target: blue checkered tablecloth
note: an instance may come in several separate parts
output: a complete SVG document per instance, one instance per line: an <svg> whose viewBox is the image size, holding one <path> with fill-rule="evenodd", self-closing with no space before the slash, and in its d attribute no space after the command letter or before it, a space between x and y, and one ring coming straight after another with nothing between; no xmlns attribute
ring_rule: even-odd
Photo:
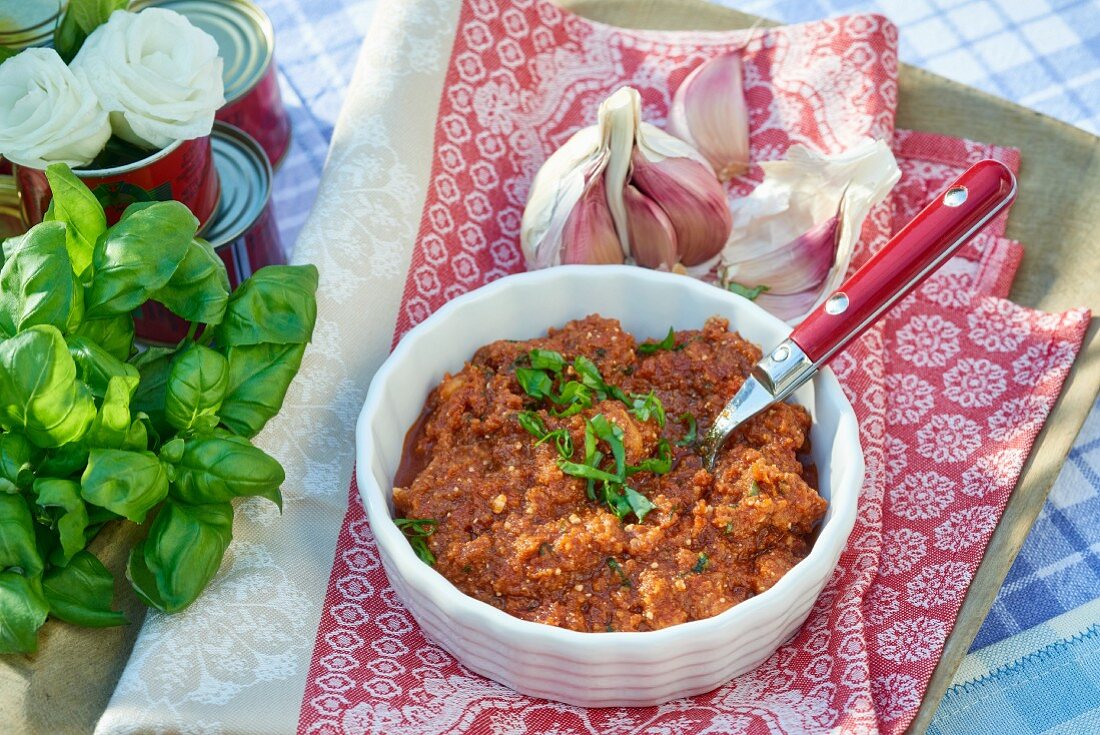
<svg viewBox="0 0 1100 735"><path fill-rule="evenodd" d="M1100 407L1097 403L993 607L930 732L939 733L1100 732L1100 626L1100 523ZM902 60L1032 108L1094 133L1100 133L1100 2L1094 0L796 0L718 0L722 4L787 22L800 22L843 13L870 11L884 13L900 26ZM328 150L328 145L360 47L379 0L259 0L275 24L281 89L295 131L292 148L276 179L275 208L284 243L290 250L312 204Z"/></svg>

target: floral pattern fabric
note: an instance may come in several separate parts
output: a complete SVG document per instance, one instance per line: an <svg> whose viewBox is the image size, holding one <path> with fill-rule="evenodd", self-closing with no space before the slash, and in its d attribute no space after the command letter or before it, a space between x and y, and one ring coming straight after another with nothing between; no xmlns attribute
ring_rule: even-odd
<svg viewBox="0 0 1100 735"><path fill-rule="evenodd" d="M940 272L835 360L832 366L858 414L867 467L857 524L835 574L800 632L760 667L707 694L650 708L589 710L524 697L468 671L424 637L387 582L353 482L300 712L299 731L310 733L556 733L902 732L912 719L994 526L1083 338L1088 313L1041 314L1004 301L1022 246L1003 237L1003 216ZM394 334L394 341L450 298L522 268L517 232L529 183L542 161L578 127L590 123L597 103L622 83L642 92L645 118L660 124L667 113L670 92L704 57L740 48L751 115L753 161L780 158L795 141L834 153L865 135L893 139L903 174L893 200L871 212L857 263L883 244L891 232L971 162L991 156L1017 167L1016 152L970 142L892 130L896 95L896 30L878 16L857 16L751 33L668 33L625 31L585 21L541 0L467 0L462 7L438 113L432 171ZM758 168L731 188L741 194L759 180Z"/></svg>

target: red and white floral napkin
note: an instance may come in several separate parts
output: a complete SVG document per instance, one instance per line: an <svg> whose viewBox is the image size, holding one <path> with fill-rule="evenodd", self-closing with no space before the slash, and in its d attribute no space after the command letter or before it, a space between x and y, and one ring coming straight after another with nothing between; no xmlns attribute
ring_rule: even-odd
<svg viewBox="0 0 1100 735"><path fill-rule="evenodd" d="M1003 237L1003 218L832 364L859 416L867 470L856 527L836 572L801 631L760 667L712 693L651 708L587 710L525 697L470 672L424 638L387 583L353 482L301 707L301 733L559 733L900 732L911 722L986 544L1080 345L1089 316L1083 309L1051 316L1003 300L1023 249ZM585 21L542 0L467 0L462 7L438 114L431 179L395 331L395 340L449 299L522 267L517 234L528 187L541 162L578 127L591 123L598 102L623 83L640 89L646 118L659 124L667 112L670 93L693 67L709 55L743 47L754 161L780 158L795 141L833 153L868 135L892 140L904 174L893 199L874 210L864 229L860 262L969 162L993 156L1017 168L1020 157L1012 150L892 128L897 95L896 29L880 16L857 16L749 33L675 33L626 31ZM750 189L755 171L734 188Z"/></svg>

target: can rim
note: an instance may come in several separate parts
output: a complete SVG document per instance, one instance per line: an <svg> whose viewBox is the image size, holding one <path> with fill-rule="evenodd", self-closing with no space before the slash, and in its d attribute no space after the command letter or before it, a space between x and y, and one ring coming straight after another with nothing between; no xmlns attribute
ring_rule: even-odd
<svg viewBox="0 0 1100 735"><path fill-rule="evenodd" d="M198 140L198 138L178 139L167 146L137 161L119 166L101 169L85 169L81 168L71 169L78 178L99 178L127 173L162 159L177 149L188 140Z"/></svg>
<svg viewBox="0 0 1100 735"><path fill-rule="evenodd" d="M62 12L61 3L59 3L58 9L54 14L39 22L33 25L7 31L0 32L0 45L6 45L6 41L13 37L21 36L34 32L39 31L47 26L54 25ZM52 34L52 29L49 29L34 37L36 39L48 34Z"/></svg>
<svg viewBox="0 0 1100 735"><path fill-rule="evenodd" d="M209 240L211 245L216 251L222 248L230 246L237 240L244 235L259 221L265 211L269 206L273 195L274 183L274 174L272 165L262 147L253 137L240 128L229 123L216 120L210 136L231 140L249 150L258 161L262 163L266 182L266 190L262 206L258 208L255 216L236 229L221 237L216 241Z"/></svg>

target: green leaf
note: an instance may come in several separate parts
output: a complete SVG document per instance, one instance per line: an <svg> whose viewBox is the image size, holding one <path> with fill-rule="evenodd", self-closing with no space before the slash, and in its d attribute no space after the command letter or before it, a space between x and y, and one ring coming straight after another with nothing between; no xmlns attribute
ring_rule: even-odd
<svg viewBox="0 0 1100 735"><path fill-rule="evenodd" d="M148 537L132 548L127 573L137 595L149 605L168 613L182 610L195 600L218 570L224 553L232 538L233 506L227 503L192 506L168 500L163 505L150 529Z"/></svg>
<svg viewBox="0 0 1100 735"><path fill-rule="evenodd" d="M72 13L78 25L88 36L100 25L106 22L112 12L121 9L126 9L130 0L70 0L68 12Z"/></svg>
<svg viewBox="0 0 1100 735"><path fill-rule="evenodd" d="M600 439L607 443L612 452L616 467L616 479L620 481L625 477L625 449L622 441L624 434L622 428L611 422L600 413L590 419L586 425L586 432L590 430Z"/></svg>
<svg viewBox="0 0 1100 735"><path fill-rule="evenodd" d="M182 458L186 444L182 438L176 437L163 445L160 450L160 457L162 461L172 464L178 464Z"/></svg>
<svg viewBox="0 0 1100 735"><path fill-rule="evenodd" d="M402 518L395 518L394 523L405 535L414 551L421 560L430 566L434 566L436 559L427 543L427 538L434 533L438 524L436 520L432 519Z"/></svg>
<svg viewBox="0 0 1100 735"><path fill-rule="evenodd" d="M645 355L652 354L658 351L671 351L677 349L674 330L670 327L668 333L664 339L659 342L646 342L638 346L636 350L639 354Z"/></svg>
<svg viewBox="0 0 1100 735"><path fill-rule="evenodd" d="M315 294L318 283L318 270L312 265L297 266L269 266L261 269L239 286L229 300L224 321L218 328L217 337L220 343L231 347L266 343L279 344L303 344L310 341L316 320Z"/></svg>
<svg viewBox="0 0 1100 735"><path fill-rule="evenodd" d="M229 378L229 367L227 359L221 354L209 348L192 343L175 356L172 360L169 372L165 398L165 416L169 424L178 430L188 430L196 426L209 424L210 429L217 424L216 417L227 389Z"/></svg>
<svg viewBox="0 0 1100 735"><path fill-rule="evenodd" d="M679 415L679 422L687 426L687 430L682 439L677 442L677 446L688 447L693 446L697 440L697 423L694 415L689 412Z"/></svg>
<svg viewBox="0 0 1100 735"><path fill-rule="evenodd" d="M518 367L515 371L515 376L522 390L528 395L532 397L540 399L551 396L552 386L552 380L546 372L530 368Z"/></svg>
<svg viewBox="0 0 1100 735"><path fill-rule="evenodd" d="M759 297L763 293L769 291L770 287L763 285L758 285L754 287L748 287L735 282L730 282L727 286L728 291L752 301Z"/></svg>
<svg viewBox="0 0 1100 735"><path fill-rule="evenodd" d="M32 463L34 449L28 440L20 434L5 432L0 435L0 477L8 481L16 487L27 488L31 486L34 480L34 473Z"/></svg>
<svg viewBox="0 0 1100 735"><path fill-rule="evenodd" d="M299 370L306 346L265 344L234 347L228 349L229 379L225 397L219 412L221 423L237 434L247 437L255 436L282 407L288 388Z"/></svg>
<svg viewBox="0 0 1100 735"><path fill-rule="evenodd" d="M537 439L541 440L548 432L544 422L538 414L532 411L523 411L516 414L516 418L521 427Z"/></svg>
<svg viewBox="0 0 1100 735"><path fill-rule="evenodd" d="M29 579L17 573L8 571L0 573L0 654L13 653L31 653L37 649L37 631L44 622L49 610L48 604L42 592L40 582L36 579Z"/></svg>
<svg viewBox="0 0 1100 735"><path fill-rule="evenodd" d="M706 570L709 564L709 556L704 552L699 554L696 562L691 571L696 574L701 574Z"/></svg>
<svg viewBox="0 0 1100 735"><path fill-rule="evenodd" d="M83 436L95 415L95 407L91 393L77 378L76 366L59 331L53 326L39 325L0 343L0 424L10 430L21 429L33 443L41 447L57 447L77 440Z"/></svg>
<svg viewBox="0 0 1100 735"><path fill-rule="evenodd" d="M558 458L557 464L563 473L578 477L600 481L619 482L619 477L615 474L610 473L589 465L577 463Z"/></svg>
<svg viewBox="0 0 1100 735"><path fill-rule="evenodd" d="M624 486L626 500L640 523L644 521L645 515L656 507L643 495L628 486Z"/></svg>
<svg viewBox="0 0 1100 735"><path fill-rule="evenodd" d="M75 335L89 340L97 345L117 359L124 361L130 359L134 338L134 323L131 315L127 313L99 319L84 320L75 331Z"/></svg>
<svg viewBox="0 0 1100 735"><path fill-rule="evenodd" d="M662 403L653 390L646 396L633 396L632 409L629 411L642 421L649 421L651 418L655 420L659 427L663 428L666 422L666 418L664 408Z"/></svg>
<svg viewBox="0 0 1100 735"><path fill-rule="evenodd" d="M229 298L230 286L224 263L207 241L196 238L189 247L182 261L166 286L151 293L151 298L161 303L175 314L189 321L212 325L218 325L224 317Z"/></svg>
<svg viewBox="0 0 1100 735"><path fill-rule="evenodd" d="M19 53L23 49L17 49L7 46L0 46L0 63L14 56Z"/></svg>
<svg viewBox="0 0 1100 735"><path fill-rule="evenodd" d="M80 379L90 388L93 395L98 398L104 398L112 378L121 377L136 386L139 376L138 370L132 365L120 360L98 344L87 337L72 335L67 340L68 350L78 369Z"/></svg>
<svg viewBox="0 0 1100 735"><path fill-rule="evenodd" d="M0 494L0 570L15 568L31 577L40 574L43 570L43 561L37 550L32 515L22 495Z"/></svg>
<svg viewBox="0 0 1100 735"><path fill-rule="evenodd" d="M82 314L82 291L73 272L65 246L66 228L62 223L47 222L35 226L8 249L10 253L0 269L0 332L12 335L35 325L51 325L61 330L67 330L74 310Z"/></svg>
<svg viewBox="0 0 1100 735"><path fill-rule="evenodd" d="M92 449L89 454L88 465L81 479L81 494L86 501L103 507L140 524L150 510L165 498L168 492L168 477L165 468L156 456L148 452L135 452L111 449Z"/></svg>
<svg viewBox="0 0 1100 735"><path fill-rule="evenodd" d="M114 590L114 578L97 557L86 551L79 551L66 566L53 569L43 577L43 589L52 615L68 623L89 627L107 627L128 624L124 614L111 609Z"/></svg>
<svg viewBox="0 0 1100 735"><path fill-rule="evenodd" d="M66 478L82 473L87 464L89 449L83 440L64 445L48 453L38 469L38 475L43 476Z"/></svg>
<svg viewBox="0 0 1100 735"><path fill-rule="evenodd" d="M85 294L86 316L92 319L130 312L148 300L150 294L166 285L185 256L197 229L198 221L186 206L176 201L155 202L136 210L131 206L120 221L109 229L96 243L93 255L93 265L95 276Z"/></svg>
<svg viewBox="0 0 1100 735"><path fill-rule="evenodd" d="M122 449L131 446L138 450L146 449L144 426L138 422L133 422L130 409L130 400L138 384L138 376L118 376L110 378L101 406L90 428L85 440L89 447Z"/></svg>
<svg viewBox="0 0 1100 735"><path fill-rule="evenodd" d="M549 350L533 349L528 354L530 362L532 368L544 370L549 370L557 374L561 372L565 365L565 361L562 355L558 352Z"/></svg>
<svg viewBox="0 0 1100 735"><path fill-rule="evenodd" d="M673 460L670 447L667 441L663 438L659 440L657 450L657 456L645 459L636 466L631 466L627 468L627 475L629 476L642 471L647 471L657 474L667 474L671 469Z"/></svg>
<svg viewBox="0 0 1100 735"><path fill-rule="evenodd" d="M43 221L59 221L66 225L66 247L74 274L81 280L86 280L92 273L86 273L91 265L96 241L107 229L104 211L99 202L84 183L63 163L55 163L47 167L46 171L53 197ZM80 0L72 0L71 6Z"/></svg>
<svg viewBox="0 0 1100 735"><path fill-rule="evenodd" d="M165 403L172 356L176 353L173 348L152 347L131 359L131 364L139 370L140 383L131 400L131 411L145 413L148 417L153 429L161 435L166 435L172 430L165 417Z"/></svg>
<svg viewBox="0 0 1100 735"><path fill-rule="evenodd" d="M177 476L171 492L174 497L186 503L197 504L225 502L237 497L257 495L270 498L286 478L279 462L244 439L213 437L188 440L181 458L176 465Z"/></svg>
<svg viewBox="0 0 1100 735"><path fill-rule="evenodd" d="M54 32L54 47L66 64L70 63L77 54L88 35L82 30L73 13L66 12Z"/></svg>
<svg viewBox="0 0 1100 735"><path fill-rule="evenodd" d="M88 524L88 516L86 507L80 496L81 485L75 481L53 478L38 478L34 484L34 490L37 496L37 504L43 507L59 507L63 512L57 520L57 526L65 563L85 547L84 531Z"/></svg>

